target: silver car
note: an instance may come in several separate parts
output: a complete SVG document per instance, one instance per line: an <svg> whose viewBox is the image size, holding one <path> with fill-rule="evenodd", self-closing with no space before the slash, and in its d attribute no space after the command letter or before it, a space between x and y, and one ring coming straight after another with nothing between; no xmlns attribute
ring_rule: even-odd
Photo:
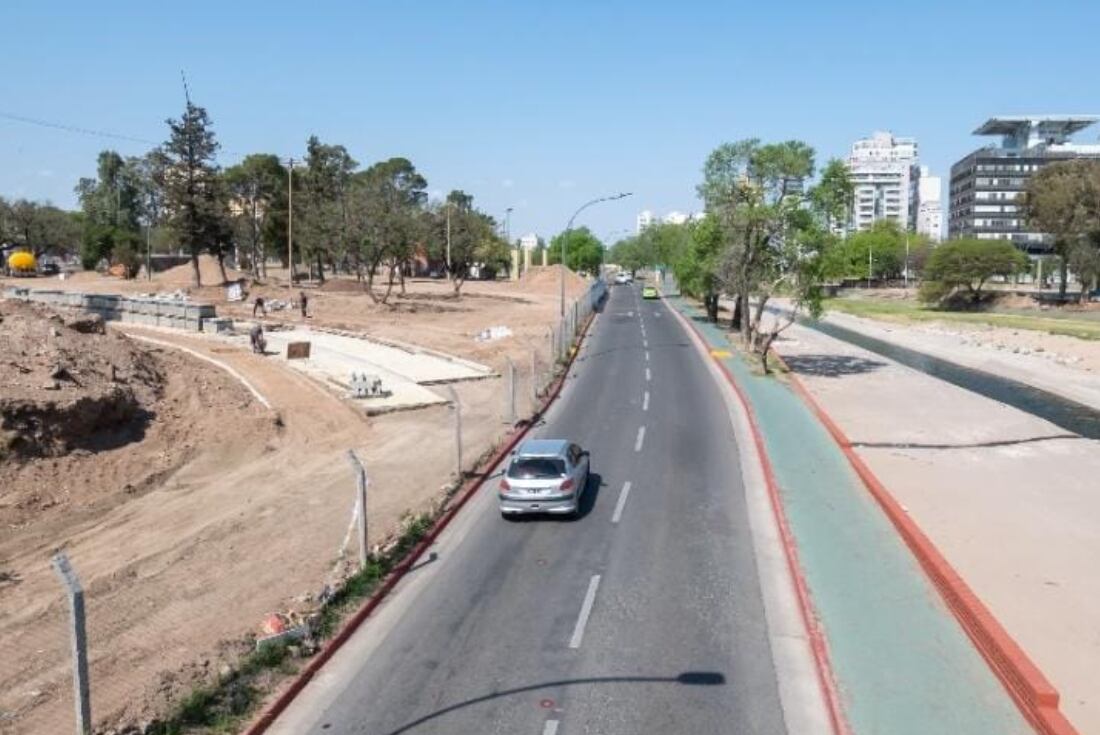
<svg viewBox="0 0 1100 735"><path fill-rule="evenodd" d="M573 443L563 440L544 440L527 440L516 451L501 478L498 494L501 514L506 518L527 513L578 514L589 476L589 453Z"/></svg>

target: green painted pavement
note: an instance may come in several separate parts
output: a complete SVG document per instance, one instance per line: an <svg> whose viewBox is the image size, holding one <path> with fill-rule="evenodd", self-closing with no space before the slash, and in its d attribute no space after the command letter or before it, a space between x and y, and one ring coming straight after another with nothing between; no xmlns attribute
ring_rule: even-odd
<svg viewBox="0 0 1100 735"><path fill-rule="evenodd" d="M728 367L752 405L773 466L808 588L827 640L831 662L849 722L855 734L923 735L946 733L957 735L1008 735L1033 732L997 678L992 673L896 531L862 483L831 436L803 402L784 382L754 374L737 355L719 360ZM691 319L711 349L729 349L724 330L702 319L701 313L676 297L666 297L668 304Z"/></svg>

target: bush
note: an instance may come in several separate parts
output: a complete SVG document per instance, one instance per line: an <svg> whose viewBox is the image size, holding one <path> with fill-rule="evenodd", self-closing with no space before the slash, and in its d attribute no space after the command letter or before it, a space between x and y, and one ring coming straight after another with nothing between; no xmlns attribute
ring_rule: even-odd
<svg viewBox="0 0 1100 735"><path fill-rule="evenodd" d="M1010 242L1002 240L984 240L967 238L949 241L937 246L928 258L924 273L925 281L920 288L920 298L925 301L950 305L953 296L964 293L971 304L979 304L982 299L982 289L989 279L997 276L1008 277L1026 269L1028 262L1027 257Z"/></svg>

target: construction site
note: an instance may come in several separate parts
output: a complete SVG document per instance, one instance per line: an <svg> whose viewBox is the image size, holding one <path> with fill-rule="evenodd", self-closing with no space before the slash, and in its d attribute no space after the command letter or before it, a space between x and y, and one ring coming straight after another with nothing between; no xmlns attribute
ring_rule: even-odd
<svg viewBox="0 0 1100 735"><path fill-rule="evenodd" d="M458 480L454 412L460 410L463 469L468 470L536 406L539 389L553 377L560 348L560 269L534 267L515 281L470 281L456 298L450 281L406 279L386 303L377 303L354 278L342 276L292 287L276 273L264 284L232 271L224 285L216 261L203 257L203 287L192 288L190 264L132 281L88 271L58 277L0 280L0 639L0 734L71 732L74 702L68 601L50 558L63 552L83 584L94 731L145 732L199 686L229 671L270 628L270 620L299 620L348 573L354 544L348 543L358 495L346 455L354 451L369 477L366 538L372 550L383 548L417 515L439 507ZM565 305L587 296L589 281L565 272Z"/></svg>

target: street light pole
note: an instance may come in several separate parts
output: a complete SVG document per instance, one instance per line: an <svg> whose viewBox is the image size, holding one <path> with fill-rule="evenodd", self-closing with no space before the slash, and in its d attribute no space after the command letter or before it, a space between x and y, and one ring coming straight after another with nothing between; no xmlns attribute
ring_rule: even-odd
<svg viewBox="0 0 1100 735"><path fill-rule="evenodd" d="M601 197L591 200L585 203L575 211L569 220L566 227L561 236L560 291L560 317L565 318L565 281L566 259L566 240L576 218L582 212L589 207L599 203L617 200L631 196L631 192L625 192L614 195Z"/></svg>
<svg viewBox="0 0 1100 735"><path fill-rule="evenodd" d="M293 283L294 267L293 262L293 230L292 226L293 216L293 186L292 182L294 163L294 158L288 159L288 269L289 277L288 288L293 289Z"/></svg>
<svg viewBox="0 0 1100 735"><path fill-rule="evenodd" d="M505 239L511 246L510 233L510 216L513 210L512 206L506 209L505 226Z"/></svg>

